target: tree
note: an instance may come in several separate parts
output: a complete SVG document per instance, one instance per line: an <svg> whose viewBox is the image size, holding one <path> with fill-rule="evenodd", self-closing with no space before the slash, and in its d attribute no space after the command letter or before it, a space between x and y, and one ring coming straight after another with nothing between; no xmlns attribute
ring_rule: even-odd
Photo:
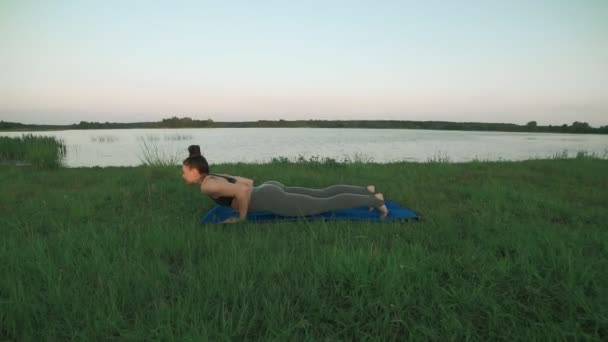
<svg viewBox="0 0 608 342"><path fill-rule="evenodd" d="M577 132L583 132L590 131L590 127L588 123L586 122L580 122L576 121L574 122L573 122L570 128L570 131Z"/></svg>

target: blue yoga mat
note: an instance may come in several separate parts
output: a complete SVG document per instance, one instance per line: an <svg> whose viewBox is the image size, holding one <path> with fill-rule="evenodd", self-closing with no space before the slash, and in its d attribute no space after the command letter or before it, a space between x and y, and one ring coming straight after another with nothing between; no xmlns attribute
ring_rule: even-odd
<svg viewBox="0 0 608 342"><path fill-rule="evenodd" d="M388 200L384 202L389 211L388 216L384 219L379 219L380 211L375 209L370 212L367 206L358 207L325 212L314 215L300 216L283 216L275 214L269 211L263 211L249 212L247 216L248 221L260 222L283 221L306 220L317 220L321 219L330 220L349 220L372 221L385 222L383 221L419 219L418 215L413 211L394 202ZM202 223L219 223L231 217L238 217L239 213L232 208L227 206L217 205L201 218Z"/></svg>

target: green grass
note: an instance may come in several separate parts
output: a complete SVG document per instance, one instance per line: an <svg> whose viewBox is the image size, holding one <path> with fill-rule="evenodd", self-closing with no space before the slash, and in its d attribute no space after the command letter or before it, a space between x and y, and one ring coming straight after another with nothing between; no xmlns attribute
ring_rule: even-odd
<svg viewBox="0 0 608 342"><path fill-rule="evenodd" d="M145 137L138 137L138 141L141 141L140 147L141 153L140 160L143 166L164 167L168 167L178 165L181 158L183 158L183 152L175 151L171 152L166 149L160 147L154 142L158 140L158 137L153 135L149 135Z"/></svg>
<svg viewBox="0 0 608 342"><path fill-rule="evenodd" d="M0 137L0 162L9 164L22 163L28 164L38 168L54 169L63 166L63 162L66 154L66 148L65 144L62 140L52 136L39 136L31 134L23 134L19 137Z"/></svg>
<svg viewBox="0 0 608 342"><path fill-rule="evenodd" d="M423 214L421 221L405 223L387 222L328 221L273 223L201 224L199 220L215 203L181 180L179 167L78 168L36 171L12 166L0 167L0 340L224 340L228 339L293 340L541 340L608 340L608 160L583 157L575 159L533 160L518 162L418 163L364 164L299 164L286 162L258 165L237 163L212 166L212 171L254 177L257 184L272 179L290 185L321 187L339 183L361 185L374 184L387 200L394 200Z"/></svg>

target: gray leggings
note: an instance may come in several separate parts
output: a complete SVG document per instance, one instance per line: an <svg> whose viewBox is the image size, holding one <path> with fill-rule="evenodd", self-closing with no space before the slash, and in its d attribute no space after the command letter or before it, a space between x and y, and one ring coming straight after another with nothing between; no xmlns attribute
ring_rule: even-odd
<svg viewBox="0 0 608 342"><path fill-rule="evenodd" d="M378 207L385 203L373 195L366 187L349 185L334 185L321 189L314 189L302 187L285 186L279 182L273 181L268 181L252 189L249 207L251 211L269 211L281 216L299 216L312 215L328 211L364 206Z"/></svg>

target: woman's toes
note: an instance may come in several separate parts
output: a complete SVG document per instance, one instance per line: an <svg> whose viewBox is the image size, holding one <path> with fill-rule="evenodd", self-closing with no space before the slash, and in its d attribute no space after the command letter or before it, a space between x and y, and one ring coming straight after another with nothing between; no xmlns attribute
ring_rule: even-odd
<svg viewBox="0 0 608 342"><path fill-rule="evenodd" d="M385 218L388 214L388 210L385 204L382 205L377 208L381 211L380 219L381 218ZM374 196L383 201L384 201L384 198L382 193L376 193L378 194L374 194Z"/></svg>

